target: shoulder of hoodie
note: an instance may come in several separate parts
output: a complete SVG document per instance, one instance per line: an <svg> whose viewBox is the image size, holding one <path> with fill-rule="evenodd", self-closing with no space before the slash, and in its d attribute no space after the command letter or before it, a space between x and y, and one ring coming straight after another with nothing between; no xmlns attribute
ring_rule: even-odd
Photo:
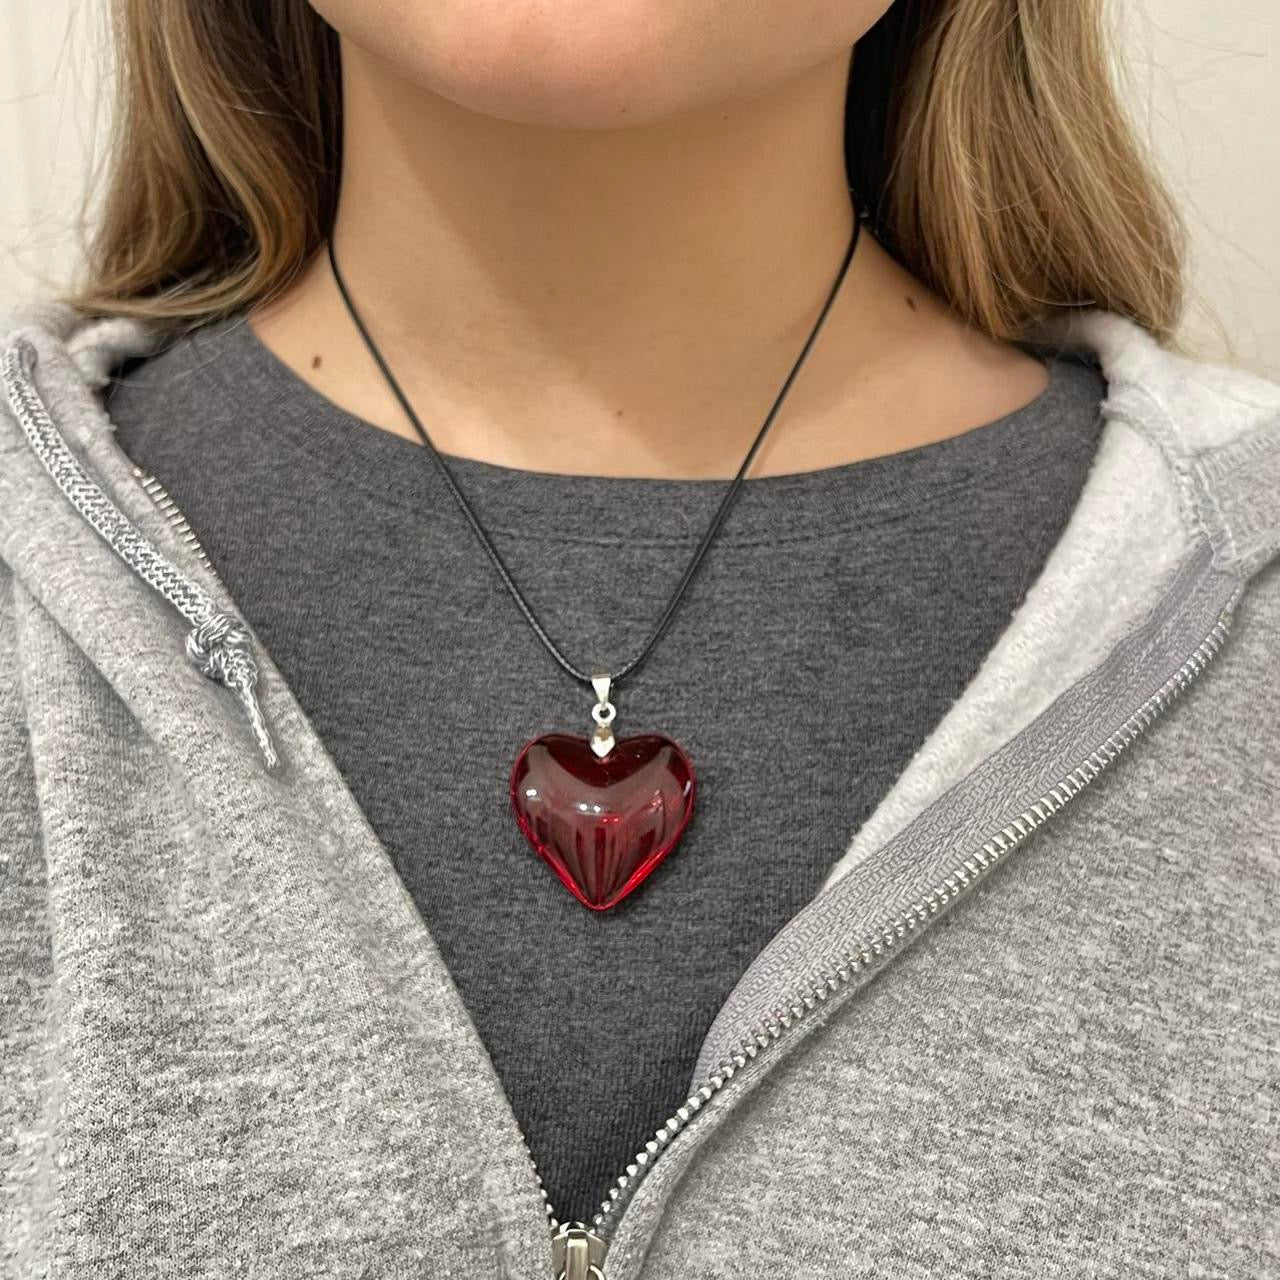
<svg viewBox="0 0 1280 1280"><path fill-rule="evenodd" d="M110 422L97 395L122 357L155 349L163 341L161 331L139 320L90 317L62 301L38 299L0 305L0 373L4 374L0 394L0 578L8 578L8 533L19 527L6 520L13 498L37 486L42 489L50 482L28 439L10 392L11 384L25 374L33 373L42 405L61 428L74 419L79 433ZM34 370L30 356L22 347L25 343L35 350Z"/></svg>
<svg viewBox="0 0 1280 1280"><path fill-rule="evenodd" d="M43 403L57 423L69 415L84 421L86 416L110 425L97 393L107 385L112 372L124 358L154 352L166 339L162 329L139 319L89 316L61 300L31 300L0 306L0 367L5 385L0 391L0 480L18 473L32 474L27 466L29 446L9 392L10 381L24 373L33 373ZM29 359L18 358L24 343L35 349L34 370Z"/></svg>
<svg viewBox="0 0 1280 1280"><path fill-rule="evenodd" d="M1173 351L1137 323L1114 312L1093 308L1059 314L1043 325L1035 337L1068 350L1079 348L1094 354L1108 386L1101 410L1109 417L1121 419L1140 432L1158 450L1176 480L1187 524L1210 541L1217 566L1247 579L1280 554L1280 381L1235 365Z"/></svg>
<svg viewBox="0 0 1280 1280"><path fill-rule="evenodd" d="M93 391L106 384L111 370L125 357L149 354L165 341L166 334L160 327L137 318L89 316L61 300L32 300L0 306L0 352L22 337L37 341L40 346L68 359L84 391Z"/></svg>

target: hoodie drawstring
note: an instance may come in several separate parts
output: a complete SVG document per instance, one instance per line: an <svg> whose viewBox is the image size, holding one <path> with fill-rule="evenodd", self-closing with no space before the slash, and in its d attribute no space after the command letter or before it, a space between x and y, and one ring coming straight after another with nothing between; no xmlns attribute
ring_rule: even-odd
<svg viewBox="0 0 1280 1280"><path fill-rule="evenodd" d="M5 391L10 407L42 465L71 504L133 570L176 609L192 627L186 643L186 655L201 673L233 691L241 704L266 767L274 770L279 758L256 694L258 670L247 627L231 610L221 609L206 591L190 579L148 541L85 470L60 433L36 387L32 373L37 359L36 349L28 340L19 338L6 349L0 363Z"/></svg>

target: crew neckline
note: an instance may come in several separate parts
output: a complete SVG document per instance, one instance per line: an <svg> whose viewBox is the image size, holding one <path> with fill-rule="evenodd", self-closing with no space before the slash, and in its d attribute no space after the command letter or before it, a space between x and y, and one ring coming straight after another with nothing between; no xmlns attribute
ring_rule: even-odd
<svg viewBox="0 0 1280 1280"><path fill-rule="evenodd" d="M1047 366L1048 382L1034 399L994 419L944 439L885 454L805 471L746 478L718 539L739 544L807 540L851 527L900 519L918 504L985 483L999 487L998 469L1008 465L1023 469L1075 442L1092 450L1100 413L1080 412L1087 391L1096 411L1098 366L1045 344L1029 341L1016 344ZM349 412L312 385L260 340L241 311L188 334L197 369L221 376L223 396L243 396L248 386L264 427L279 433L344 487L423 513L443 500L452 517L459 514L424 446ZM715 478L622 477L535 471L445 453L446 464L492 534L581 542L669 545L701 537L729 481Z"/></svg>

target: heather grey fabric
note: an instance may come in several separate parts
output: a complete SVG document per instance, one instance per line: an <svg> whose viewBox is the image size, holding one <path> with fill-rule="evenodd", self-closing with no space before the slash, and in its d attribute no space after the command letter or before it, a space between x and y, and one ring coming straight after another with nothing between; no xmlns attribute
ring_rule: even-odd
<svg viewBox="0 0 1280 1280"><path fill-rule="evenodd" d="M851 843L829 886L786 923L741 981L764 1026L735 1025L725 1044L758 1030L766 1047L698 1092L603 1222L608 1280L761 1276L1274 1276L1280 1268L1276 1169L1280 779L1277 775L1280 501L1280 385L1173 357L1122 317L1085 312L1062 329L1099 352L1109 388L1097 458L1066 529L1008 628ZM12 1277L550 1275L550 1250L536 1177L493 1064L407 890L268 652L259 644L260 698L285 763L265 772L236 700L185 660L186 626L98 537L34 457L19 421L0 413L0 560L5 568L0 657L0 813L0 1269ZM135 324L83 325L50 307L18 318L38 354L36 387L63 433L125 514L195 582L221 592L136 483L93 393L106 369L150 340ZM872 872L888 842L934 804L929 846L895 845L888 907L922 906L899 936L886 916L859 941L871 958L797 1016L816 981L808 942L787 966L788 936L820 938L827 894ZM1049 776L1072 777L1101 723L1117 726L1111 761L979 872L965 826L935 825L967 777L999 752L1006 765L983 786L1023 814ZM1046 734L1058 698L1081 698L1091 711ZM1138 734L1126 726L1172 680L1178 690ZM930 898L939 861L961 869L945 899Z"/></svg>
<svg viewBox="0 0 1280 1280"><path fill-rule="evenodd" d="M485 1043L559 1215L589 1219L625 1163L686 1097L702 1037L749 961L819 888L852 835L978 668L1062 531L1095 453L1104 383L1091 363L1046 355L1050 384L1031 404L981 428L920 449L802 475L749 481L665 642L617 698L621 733L667 731L688 747L700 777L699 810L676 855L607 918L585 912L526 846L507 805L507 775L523 741L550 728L585 733L590 700L533 640L430 461L418 445L353 419L282 366L239 316L198 331L117 376L106 405L123 451L158 479L196 530L219 575L284 675L404 879ZM576 660L617 666L643 643L720 498L721 484L543 475L455 459L451 464L541 618Z"/></svg>
<svg viewBox="0 0 1280 1280"><path fill-rule="evenodd" d="M723 1094L724 1118L677 1140L633 1201L609 1260L611 1277L722 1280L784 1274L845 1280L1038 1279L1215 1277L1221 1280L1271 1280L1280 1275L1280 761L1280 564L1272 562L1244 595L1223 652L1170 713L878 978L830 1011L821 1031L799 1044L752 1090L749 1070Z"/></svg>
<svg viewBox="0 0 1280 1280"><path fill-rule="evenodd" d="M820 971L842 955L855 953L887 921L896 920L918 900L922 883L933 890L958 869L957 850L997 859L1087 784L1146 726L1217 647L1241 590L1238 577L1214 569L1208 541L1198 547L1149 617L1115 646L1103 664L1060 694L1035 723L1033 732L1013 737L876 853L831 887L794 926L775 936L722 1007L703 1044L694 1079L704 1078L731 1055L744 1032L767 1021L787 975Z"/></svg>

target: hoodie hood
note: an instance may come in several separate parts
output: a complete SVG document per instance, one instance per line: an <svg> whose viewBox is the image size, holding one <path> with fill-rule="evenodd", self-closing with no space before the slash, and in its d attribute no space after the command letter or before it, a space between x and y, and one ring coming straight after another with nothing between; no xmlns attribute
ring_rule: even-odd
<svg viewBox="0 0 1280 1280"><path fill-rule="evenodd" d="M227 860L203 872L245 914L214 929L228 955L182 957L191 986L169 996L228 1017L218 978L258 954L266 990L288 999L287 969L323 965L329 1022L285 1023L271 1042L282 1055L324 1048L336 1088L370 1036L420 1054L422 1093L389 1130L378 1098L369 1112L375 1154L396 1148L401 1123L429 1130L435 1163L413 1174L451 1244L432 1260L440 1274L549 1275L544 1205L508 1105L441 960L378 842L277 670L205 559L149 496L114 438L98 394L117 364L160 345L157 332L136 321L85 319L57 304L15 311L0 331L6 409L0 413L0 563L10 578L15 635L30 657L20 680L38 790L61 787L80 770L65 720L90 713L67 705L75 660L94 673L99 711L164 763L170 792L163 805ZM560 1263L578 1247L613 1280L652 1274L649 1253L681 1178L728 1114L863 986L1149 730L1217 654L1248 586L1280 552L1280 384L1171 353L1126 318L1093 309L1058 318L1034 339L1091 353L1108 380L1100 447L1074 514L1025 600L973 680L857 833L820 893L757 955L707 1033L687 1101L621 1175L587 1242L560 1240ZM351 1162L358 1134L327 1128L322 1106L314 1158ZM459 1192L448 1162L475 1147L480 1124L487 1156L482 1176ZM488 1233L482 1245L457 1211L462 1201L484 1204ZM88 1050L72 1036L66 1061ZM267 1168L281 1153L260 1151Z"/></svg>

